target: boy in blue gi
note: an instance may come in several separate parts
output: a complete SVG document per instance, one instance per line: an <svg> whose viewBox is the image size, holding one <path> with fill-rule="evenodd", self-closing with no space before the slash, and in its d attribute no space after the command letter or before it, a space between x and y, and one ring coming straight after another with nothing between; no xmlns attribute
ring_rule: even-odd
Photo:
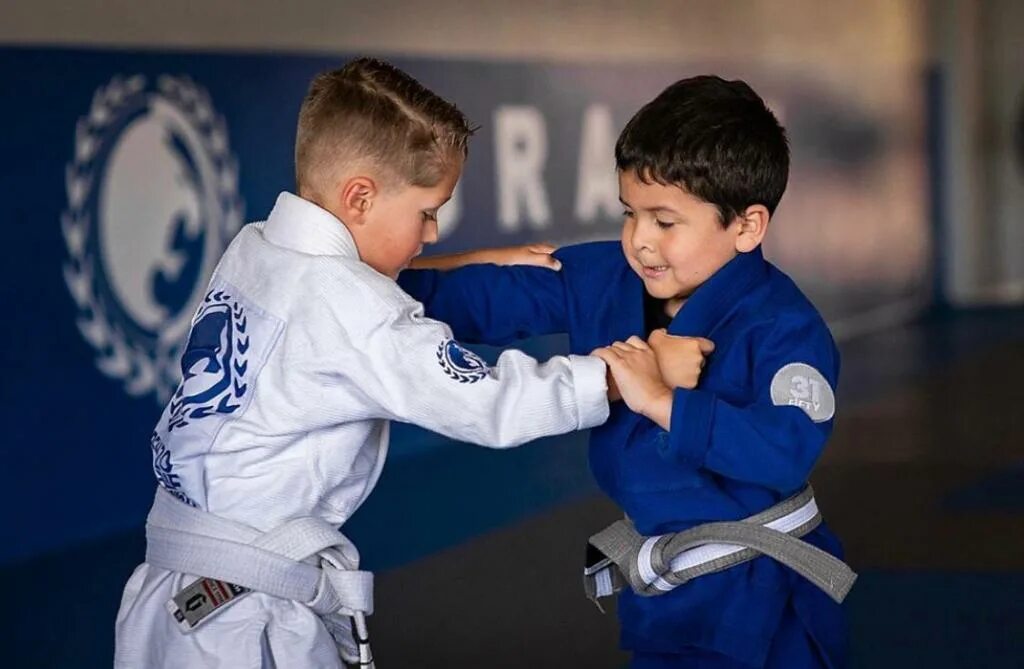
<svg viewBox="0 0 1024 669"><path fill-rule="evenodd" d="M590 466L600 488L619 504L642 536L673 533L716 521L739 521L760 513L801 492L832 430L839 356L825 322L792 281L763 258L760 245L787 183L789 159L786 133L758 95L746 83L701 76L674 83L632 117L615 144L624 219L621 243L599 242L566 247L555 253L562 271L523 266L470 265L450 271L414 270L403 272L399 281L434 317L449 323L460 340L496 344L553 332L568 332L572 353L596 351L607 362L625 402L614 405L609 422L591 431ZM773 559L762 556L697 578L657 596L641 596L627 588L620 597L621 644L633 653L632 667L835 667L844 665L845 625L841 608L819 589ZM691 352L709 353L711 346L699 338L670 342L658 329L673 335L711 339L715 346L696 388L679 387L675 344ZM842 552L837 538L821 523L802 539L836 556ZM463 262L489 256L462 256Z"/></svg>

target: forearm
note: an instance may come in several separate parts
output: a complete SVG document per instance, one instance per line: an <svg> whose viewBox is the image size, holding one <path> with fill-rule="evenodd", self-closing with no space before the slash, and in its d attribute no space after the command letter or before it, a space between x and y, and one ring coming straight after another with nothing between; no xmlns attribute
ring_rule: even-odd
<svg viewBox="0 0 1024 669"><path fill-rule="evenodd" d="M673 400L673 395L672 390L666 387L664 392L654 396L642 410L640 413L661 427L664 431L670 431Z"/></svg>
<svg viewBox="0 0 1024 669"><path fill-rule="evenodd" d="M565 289L561 273L534 267L500 267L493 264L476 264L450 271L410 269L401 273L398 281L403 290L423 304L428 317L447 323L462 342L502 345L528 337L566 331L568 322Z"/></svg>
<svg viewBox="0 0 1024 669"><path fill-rule="evenodd" d="M473 251L414 258L408 266L413 269L429 269L446 271L463 267L467 265L492 263L494 260L490 249L482 249Z"/></svg>
<svg viewBox="0 0 1024 669"><path fill-rule="evenodd" d="M520 265L542 267L556 271L561 269L561 263L551 255L557 250L549 244L529 244L520 246L486 248L457 253L414 259L409 267L421 269L450 270L476 264L511 265Z"/></svg>

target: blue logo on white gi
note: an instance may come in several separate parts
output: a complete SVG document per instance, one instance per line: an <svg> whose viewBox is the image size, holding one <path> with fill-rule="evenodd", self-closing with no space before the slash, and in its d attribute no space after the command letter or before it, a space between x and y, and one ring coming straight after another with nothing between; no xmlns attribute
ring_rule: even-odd
<svg viewBox="0 0 1024 669"><path fill-rule="evenodd" d="M151 434L151 447L153 455L153 470L159 484L174 495L180 500L193 507L199 507L184 491L179 475L174 472L174 466L171 460L169 449L156 431Z"/></svg>
<svg viewBox="0 0 1024 669"><path fill-rule="evenodd" d="M437 356L439 363L446 374L461 383L474 383L486 377L489 372L489 367L479 356L461 346L453 340L448 339L442 342L438 347Z"/></svg>
<svg viewBox="0 0 1024 669"><path fill-rule="evenodd" d="M244 308L222 289L207 294L195 317L186 347L181 357L182 380L171 400L168 430L172 431L212 415L235 413L248 390L246 379L249 364L247 355L251 344L248 332L248 321Z"/></svg>
<svg viewBox="0 0 1024 669"><path fill-rule="evenodd" d="M179 381L178 360L191 315L222 252L242 223L242 206L237 193L237 167L229 151L224 120L215 113L207 92L185 77L160 76L152 85L140 75L127 78L117 77L95 91L89 113L77 121L74 156L66 168L67 208L62 215L62 230L69 256L63 270L67 286L78 310L77 325L85 340L95 349L97 366L103 374L122 381L127 392L136 396L155 393L158 401L165 401Z"/></svg>

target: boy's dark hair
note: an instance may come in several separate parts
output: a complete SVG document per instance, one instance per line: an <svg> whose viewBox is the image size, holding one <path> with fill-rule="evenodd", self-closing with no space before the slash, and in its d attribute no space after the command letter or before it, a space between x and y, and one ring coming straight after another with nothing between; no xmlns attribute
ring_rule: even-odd
<svg viewBox="0 0 1024 669"><path fill-rule="evenodd" d="M305 190L315 192L324 173L340 162L368 161L409 185L432 186L438 183L454 159L464 159L467 153L468 139L474 130L456 106L432 92L409 75L388 63L370 58L359 58L338 69L321 73L314 78L300 110L295 148L296 180L300 194Z"/></svg>
<svg viewBox="0 0 1024 669"><path fill-rule="evenodd" d="M678 186L695 196L717 206L723 226L728 226L741 211L754 204L762 204L773 214L786 188L789 165L789 149L785 131L761 98L743 81L727 81L719 77L706 75L681 80L671 85L633 116L618 138L615 151L618 170L633 170L643 182Z"/></svg>

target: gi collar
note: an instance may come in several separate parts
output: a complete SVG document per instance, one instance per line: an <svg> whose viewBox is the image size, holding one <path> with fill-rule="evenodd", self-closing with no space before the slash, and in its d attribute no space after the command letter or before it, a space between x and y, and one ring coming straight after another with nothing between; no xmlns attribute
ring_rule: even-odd
<svg viewBox="0 0 1024 669"><path fill-rule="evenodd" d="M338 255L359 258L358 250L350 233L344 224L331 213L309 201L287 192L281 192L263 227L263 237L272 244L310 255Z"/></svg>
<svg viewBox="0 0 1024 669"><path fill-rule="evenodd" d="M764 259L760 245L754 251L739 254L715 273L693 293L673 319L668 328L669 334L691 336L708 336L711 332L745 295L767 279L769 265Z"/></svg>

